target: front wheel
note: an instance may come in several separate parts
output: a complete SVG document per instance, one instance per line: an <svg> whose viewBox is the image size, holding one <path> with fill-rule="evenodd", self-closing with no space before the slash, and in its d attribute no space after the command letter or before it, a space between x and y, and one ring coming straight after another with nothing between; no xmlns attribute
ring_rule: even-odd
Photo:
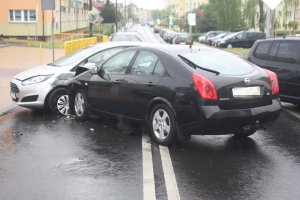
<svg viewBox="0 0 300 200"><path fill-rule="evenodd" d="M74 112L76 119L83 120L84 120L88 117L87 100L86 96L84 92L79 91L75 94L74 103Z"/></svg>
<svg viewBox="0 0 300 200"><path fill-rule="evenodd" d="M232 44L228 44L227 47L228 48L233 48L233 45Z"/></svg>
<svg viewBox="0 0 300 200"><path fill-rule="evenodd" d="M159 104L153 107L150 115L149 122L150 133L151 135L158 144L169 146L173 141L174 142L176 138L176 123L175 118L173 113L169 107L163 104Z"/></svg>
<svg viewBox="0 0 300 200"><path fill-rule="evenodd" d="M50 95L49 94L48 106L53 113L64 115L68 115L69 113L69 101L68 90L64 88L58 88L53 91L52 91Z"/></svg>

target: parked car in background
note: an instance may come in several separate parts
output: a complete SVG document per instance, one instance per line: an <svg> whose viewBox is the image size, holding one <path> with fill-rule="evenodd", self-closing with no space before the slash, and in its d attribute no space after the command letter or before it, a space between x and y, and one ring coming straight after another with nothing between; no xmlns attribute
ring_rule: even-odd
<svg viewBox="0 0 300 200"><path fill-rule="evenodd" d="M222 36L226 34L226 32L223 32L218 34L215 36L213 36L209 38L208 37L206 42L209 46L213 46L212 45L213 40L219 36L221 37Z"/></svg>
<svg viewBox="0 0 300 200"><path fill-rule="evenodd" d="M113 35L110 40L111 42L128 41L142 42L146 42L146 41L141 34L135 31L131 31L133 32L118 32Z"/></svg>
<svg viewBox="0 0 300 200"><path fill-rule="evenodd" d="M175 37L173 37L172 42L172 44L186 44L186 40L189 39L189 34L187 33L182 32L180 33L176 33Z"/></svg>
<svg viewBox="0 0 300 200"><path fill-rule="evenodd" d="M206 38L206 36L201 36L198 38L198 42L203 43L204 43L204 42Z"/></svg>
<svg viewBox="0 0 300 200"><path fill-rule="evenodd" d="M177 139L188 139L190 135L209 134L234 134L241 137L246 137L256 132L256 130L268 127L279 115L281 110L277 78L275 73L265 70L230 53L210 48L201 47L201 51L197 48L192 48L182 45L162 45L155 48L141 47L126 49L110 58L99 67L81 74L71 81L69 87L71 92L70 97L71 106L77 119L86 119L89 112L111 115L134 124L147 124L152 137L159 144L168 145Z"/></svg>
<svg viewBox="0 0 300 200"><path fill-rule="evenodd" d="M205 34L205 38L204 43L207 44L208 44L210 39L224 32L225 31L210 31Z"/></svg>
<svg viewBox="0 0 300 200"><path fill-rule="evenodd" d="M168 31L172 31L172 29L162 29L160 32L160 37L163 38L164 38L164 34Z"/></svg>
<svg viewBox="0 0 300 200"><path fill-rule="evenodd" d="M261 67L272 71L276 73L278 77L280 89L280 97L282 101L288 102L300 105L300 38L294 37L289 38L269 38L265 40L259 40L255 42L249 53L248 58L249 61Z"/></svg>
<svg viewBox="0 0 300 200"><path fill-rule="evenodd" d="M125 48L145 44L140 42L126 42L112 43L108 42L106 43L102 43L84 48L61 58L52 63L38 66L24 71L14 76L10 83L11 95L12 100L20 106L35 109L48 109L55 113L65 115L69 115L69 102L68 91L65 84L76 75L78 75L83 72L92 68L96 65L99 65L112 55L124 49ZM148 46L152 44L144 43Z"/></svg>
<svg viewBox="0 0 300 200"><path fill-rule="evenodd" d="M266 38L266 34L262 32L250 32L243 31L227 36L221 40L220 41L218 44L219 47L228 48L238 47L239 48L251 48L255 41L257 40Z"/></svg>
<svg viewBox="0 0 300 200"><path fill-rule="evenodd" d="M176 34L176 32L172 30L169 30L165 31L165 32L163 36L163 40L168 43L169 43L169 40L172 39L170 38Z"/></svg>
<svg viewBox="0 0 300 200"><path fill-rule="evenodd" d="M211 39L211 46L215 46L216 47L218 42L230 34L232 33L229 32L226 32L222 33Z"/></svg>
<svg viewBox="0 0 300 200"><path fill-rule="evenodd" d="M154 26L154 28L153 32L156 33L160 33L161 29L161 27L159 26Z"/></svg>

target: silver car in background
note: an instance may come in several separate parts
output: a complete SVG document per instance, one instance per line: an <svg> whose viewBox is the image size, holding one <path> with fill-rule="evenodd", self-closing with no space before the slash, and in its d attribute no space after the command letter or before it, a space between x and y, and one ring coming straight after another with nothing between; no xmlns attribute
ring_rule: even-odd
<svg viewBox="0 0 300 200"><path fill-rule="evenodd" d="M48 109L57 114L68 115L69 111L69 102L68 91L66 87L66 83L80 73L99 65L111 56L127 47L138 46L143 43L137 42L122 42L114 43L109 42L105 43L102 43L79 50L69 55L67 55L59 59L52 63L42 65L29 69L14 76L10 83L11 92L10 92L12 100L18 105L23 107L35 109ZM145 43L146 46L151 44Z"/></svg>

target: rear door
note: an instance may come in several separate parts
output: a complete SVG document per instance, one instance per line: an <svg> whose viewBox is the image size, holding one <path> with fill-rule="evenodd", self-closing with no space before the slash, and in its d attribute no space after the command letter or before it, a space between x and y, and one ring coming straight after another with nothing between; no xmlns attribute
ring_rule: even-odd
<svg viewBox="0 0 300 200"><path fill-rule="evenodd" d="M276 59L276 65L274 69L272 67L271 71L272 69L278 76L280 87L280 94L284 96L286 95L288 96L292 96L300 98L300 45L300 41L281 41L279 45L279 46Z"/></svg>
<svg viewBox="0 0 300 200"><path fill-rule="evenodd" d="M122 90L124 94L124 106L122 106L122 115L132 118L137 119L144 119L145 113L146 108L148 104L156 95L159 90L159 82L164 74L165 74L165 70L158 58L154 53L145 50L141 50L134 61L130 71L124 78L126 83L122 84Z"/></svg>

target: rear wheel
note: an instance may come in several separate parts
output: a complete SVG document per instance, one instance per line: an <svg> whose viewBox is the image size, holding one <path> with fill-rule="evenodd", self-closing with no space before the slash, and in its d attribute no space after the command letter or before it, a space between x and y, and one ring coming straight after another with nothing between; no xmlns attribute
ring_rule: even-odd
<svg viewBox="0 0 300 200"><path fill-rule="evenodd" d="M74 99L74 112L76 119L83 120L87 118L88 116L87 103L87 99L85 93L81 91L78 91L75 96Z"/></svg>
<svg viewBox="0 0 300 200"><path fill-rule="evenodd" d="M163 104L158 104L152 109L149 120L150 132L151 135L158 144L166 145L166 146L171 144L176 138L176 123L175 118L173 113L169 107Z"/></svg>
<svg viewBox="0 0 300 200"><path fill-rule="evenodd" d="M51 92L51 93L49 96L48 102L48 106L53 113L64 115L68 115L69 113L69 101L68 90L64 88L58 88Z"/></svg>
<svg viewBox="0 0 300 200"><path fill-rule="evenodd" d="M227 47L228 48L233 48L232 44L228 44Z"/></svg>

